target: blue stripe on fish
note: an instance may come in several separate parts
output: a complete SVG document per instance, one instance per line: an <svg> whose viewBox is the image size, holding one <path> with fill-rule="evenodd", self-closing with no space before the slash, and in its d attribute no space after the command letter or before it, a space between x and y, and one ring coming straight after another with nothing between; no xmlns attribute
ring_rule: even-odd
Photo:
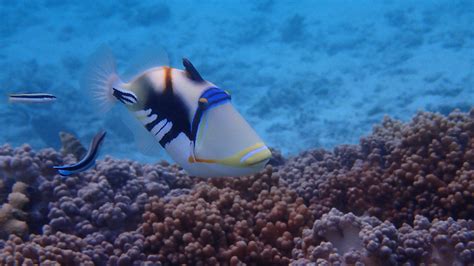
<svg viewBox="0 0 474 266"><path fill-rule="evenodd" d="M67 170L59 169L58 170L59 174L63 176L68 176L73 174L73 172Z"/></svg>
<svg viewBox="0 0 474 266"><path fill-rule="evenodd" d="M14 98L41 98L56 99L56 96L55 96L51 94L10 94L9 97Z"/></svg>
<svg viewBox="0 0 474 266"><path fill-rule="evenodd" d="M43 93L23 93L19 94L9 94L8 98L10 102L31 103L45 103L54 101L57 97L51 94Z"/></svg>
<svg viewBox="0 0 474 266"><path fill-rule="evenodd" d="M223 93L224 94L216 94L211 97L207 99L209 103L209 104L214 102L218 102L224 100L230 100L229 96L227 94Z"/></svg>
<svg viewBox="0 0 474 266"><path fill-rule="evenodd" d="M193 142L193 146L194 146L199 125L204 112L210 109L230 101L232 97L228 93L216 87L209 87L206 91L202 93L200 99L204 99L208 102L201 102L200 100L198 107L191 123L191 139Z"/></svg>
<svg viewBox="0 0 474 266"><path fill-rule="evenodd" d="M77 173L82 172L87 170L95 165L95 161L98 156L100 147L106 135L106 131L102 131L95 135L91 143L88 151L86 155L78 162L74 164L67 165L61 166L54 166L53 168L58 170L59 174L65 176L71 175Z"/></svg>
<svg viewBox="0 0 474 266"><path fill-rule="evenodd" d="M222 90L216 87L211 87L209 88L200 96L206 98L211 97L214 93L218 93L222 91Z"/></svg>

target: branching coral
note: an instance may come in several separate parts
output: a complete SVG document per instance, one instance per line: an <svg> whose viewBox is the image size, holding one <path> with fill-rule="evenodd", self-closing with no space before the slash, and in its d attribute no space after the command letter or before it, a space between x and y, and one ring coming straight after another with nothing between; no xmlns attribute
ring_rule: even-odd
<svg viewBox="0 0 474 266"><path fill-rule="evenodd" d="M474 111L467 113L454 112L447 116L422 112L407 124L387 118L375 128L373 134L362 139L360 145L340 146L331 151L321 150L307 151L289 160L278 157L260 173L247 177L203 179L190 177L177 166L165 162L143 165L136 162L107 157L90 170L73 176L60 177L51 166L77 160L70 154L63 156L51 148L35 152L27 145L14 149L7 145L0 147L0 227L5 241L0 241L0 265L34 264L103 265L210 264L305 265L309 264L326 265L436 264L441 265L461 264L471 265L474 261L473 186L474 174Z"/></svg>
<svg viewBox="0 0 474 266"><path fill-rule="evenodd" d="M190 195L186 195L174 198L167 202L159 198L152 198L150 203L146 205L146 211L143 217L145 222L141 227L145 237L145 251L149 253L156 253L160 261L174 264L181 263L195 264L199 263L210 264L230 262L232 264L243 262L282 264L288 264L293 246L293 236L299 234L312 219L308 209L303 205L303 200L287 189L278 187L279 178L270 166L262 173L254 176L237 179L217 179L198 183Z"/></svg>
<svg viewBox="0 0 474 266"><path fill-rule="evenodd" d="M168 174L159 163L153 167L143 167L139 164L131 161L117 160L107 157L102 161L98 162L96 169L63 179L58 176L49 181L45 181L40 188L43 194L51 195L53 200L50 204L50 210L48 215L50 228L54 231L75 232L82 236L96 232L101 232L112 241L119 231L129 227L134 227L140 218L140 213L144 208L144 204L149 196L164 196L169 190L169 186L161 175Z"/></svg>
<svg viewBox="0 0 474 266"><path fill-rule="evenodd" d="M26 235L30 229L36 230L35 224L38 220L38 210L32 207L34 201L41 196L36 193L36 187L46 176L53 172L48 167L61 157L53 150L48 148L37 153L32 150L30 146L24 145L18 148L14 149L8 145L5 145L0 148L0 199L2 204L0 208L0 234L1 238L7 238L9 234Z"/></svg>
<svg viewBox="0 0 474 266"><path fill-rule="evenodd" d="M282 178L310 204L315 216L319 217L333 207L359 214L365 213L390 220L399 226L403 223L412 223L415 215L420 214L432 219L437 218L473 218L474 208L474 109L469 114L455 111L446 117L431 113L418 113L410 123L404 124L386 117L382 124L374 128L374 133L362 139L359 146L342 146L335 148L333 152L318 150L306 152L288 162L280 171Z"/></svg>
<svg viewBox="0 0 474 266"><path fill-rule="evenodd" d="M329 213L323 215L320 219L316 220L311 231L306 231L303 238L293 252L296 257L295 264L309 262L332 264L343 263L351 265L355 264L374 265L398 265L404 263L416 264L453 265L462 265L474 261L474 253L472 247L474 243L474 221L448 219L444 221L435 219L431 224L425 217L417 215L413 227L405 223L398 231L394 225L387 221L383 223L375 217L358 217L350 213L344 214L333 208Z"/></svg>

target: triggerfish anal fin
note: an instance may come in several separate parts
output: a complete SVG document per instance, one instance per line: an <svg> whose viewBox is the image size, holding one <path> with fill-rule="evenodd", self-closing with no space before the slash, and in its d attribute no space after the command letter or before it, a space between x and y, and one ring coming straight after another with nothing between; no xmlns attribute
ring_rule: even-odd
<svg viewBox="0 0 474 266"><path fill-rule="evenodd" d="M85 171L94 166L96 158L97 158L99 153L99 149L106 135L106 131L102 131L95 135L91 143L88 151L86 155L78 162L74 164L67 165L61 166L54 166L53 168L58 170L59 174L63 176L66 176L74 174Z"/></svg>
<svg viewBox="0 0 474 266"><path fill-rule="evenodd" d="M203 79L192 63L187 59L185 58L183 58L183 65L189 78L194 81L198 82L202 82L204 81Z"/></svg>
<svg viewBox="0 0 474 266"><path fill-rule="evenodd" d="M119 123L123 124L130 132L133 135L134 141L139 151L143 154L147 156L162 157L164 156L159 143L154 137L143 125L139 120L137 116L135 116L127 110L121 106L116 106L118 107L112 111L119 116Z"/></svg>

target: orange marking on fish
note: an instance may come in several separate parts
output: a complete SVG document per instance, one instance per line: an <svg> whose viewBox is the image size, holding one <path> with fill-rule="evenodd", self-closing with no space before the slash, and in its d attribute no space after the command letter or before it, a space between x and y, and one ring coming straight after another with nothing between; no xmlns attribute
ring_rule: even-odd
<svg viewBox="0 0 474 266"><path fill-rule="evenodd" d="M164 89L165 93L167 91L171 92L173 90L172 83L172 69L169 67L165 67L164 70Z"/></svg>

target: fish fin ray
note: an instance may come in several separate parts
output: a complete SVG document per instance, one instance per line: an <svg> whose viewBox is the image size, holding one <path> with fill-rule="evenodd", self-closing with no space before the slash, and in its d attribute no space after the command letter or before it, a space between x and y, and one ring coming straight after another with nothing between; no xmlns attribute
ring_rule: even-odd
<svg viewBox="0 0 474 266"><path fill-rule="evenodd" d="M117 101L113 95L112 85L120 81L116 71L116 66L114 57L109 47L103 44L97 51L92 54L86 67L81 80L81 88L86 91L89 91L92 98L99 108L100 113L104 113L110 110Z"/></svg>
<svg viewBox="0 0 474 266"><path fill-rule="evenodd" d="M158 141L154 137L143 125L140 121L132 115L129 111L124 108L120 108L120 117L121 121L129 130L133 135L137 149L144 155L156 157L163 157L163 150L161 146Z"/></svg>
<svg viewBox="0 0 474 266"><path fill-rule="evenodd" d="M140 52L139 52L129 60L128 68L126 70L122 75L127 82L137 75L142 73L147 70L151 68L165 66L169 66L169 58L168 54L164 48L158 45L154 45L156 46L151 46L140 49Z"/></svg>
<svg viewBox="0 0 474 266"><path fill-rule="evenodd" d="M183 58L182 61L183 65L185 68L187 74L190 79L196 82L203 82L204 80L192 63L187 58Z"/></svg>

